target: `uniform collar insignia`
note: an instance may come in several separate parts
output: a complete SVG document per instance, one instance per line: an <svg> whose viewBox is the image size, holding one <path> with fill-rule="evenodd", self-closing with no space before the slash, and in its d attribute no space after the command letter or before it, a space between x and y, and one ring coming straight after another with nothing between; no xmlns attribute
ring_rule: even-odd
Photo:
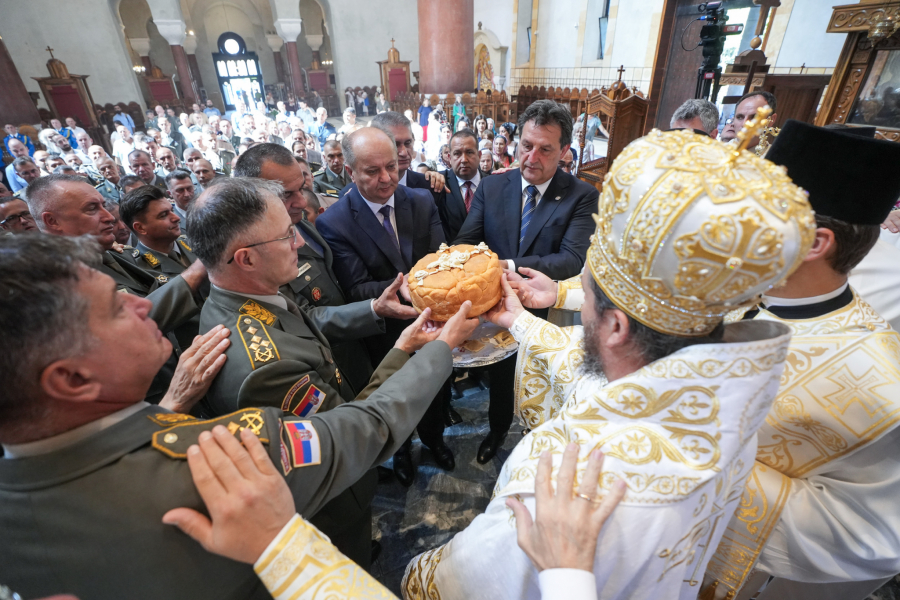
<svg viewBox="0 0 900 600"><path fill-rule="evenodd" d="M157 267L160 263L158 259L150 252L147 252L143 254L144 259L153 267Z"/></svg>
<svg viewBox="0 0 900 600"><path fill-rule="evenodd" d="M256 302L252 300L248 300L240 307L240 313L247 315L268 325L274 324L277 318L276 318L275 314L264 308Z"/></svg>

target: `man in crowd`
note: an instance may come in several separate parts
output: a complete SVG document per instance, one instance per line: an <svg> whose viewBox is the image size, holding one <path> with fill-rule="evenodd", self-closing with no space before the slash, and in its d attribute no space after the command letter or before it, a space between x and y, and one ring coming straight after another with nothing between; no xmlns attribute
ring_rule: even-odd
<svg viewBox="0 0 900 600"><path fill-rule="evenodd" d="M470 211L454 243L477 244L484 242L499 256L503 269L515 272L519 266L538 270L559 280L575 276L582 270L593 226L592 214L596 210L599 195L596 189L559 169L557 163L570 146L572 138L572 119L565 108L551 100L534 102L521 115L519 121L520 139L517 151L520 168L483 179L473 195ZM515 355L491 366L491 400L489 412L490 432L478 448L477 461L484 464L494 457L504 441L513 417L513 383L516 359ZM537 315L546 318L546 311Z"/></svg>
<svg viewBox="0 0 900 600"><path fill-rule="evenodd" d="M66 125L75 135L76 141L79 134L87 132L83 128L77 125L76 119L70 116L65 118Z"/></svg>
<svg viewBox="0 0 900 600"><path fill-rule="evenodd" d="M17 139L10 139L7 147L14 161L5 167L6 178L10 185L10 190L15 194L26 187L28 182L21 178L16 172L14 164L15 160L21 157L29 157L28 147Z"/></svg>
<svg viewBox="0 0 900 600"><path fill-rule="evenodd" d="M36 150L32 156L35 163L41 171L41 175L47 175L46 162L50 157L50 153L45 150Z"/></svg>
<svg viewBox="0 0 900 600"><path fill-rule="evenodd" d="M113 143L113 155L118 163L127 168L129 166L128 159L128 154L135 149L133 136L131 131L123 125L119 125L115 128L120 138Z"/></svg>
<svg viewBox="0 0 900 600"><path fill-rule="evenodd" d="M63 127L61 122L57 119L51 119L50 124L53 129L66 139L71 149L72 148L77 147L77 142L75 138L75 133L73 129L68 127Z"/></svg>
<svg viewBox="0 0 900 600"><path fill-rule="evenodd" d="M168 195L172 200L174 212L182 219L181 226L183 232L188 235L186 227L187 210L196 197L195 187L191 177L191 173L183 169L178 169L167 175L166 180Z"/></svg>
<svg viewBox="0 0 900 600"><path fill-rule="evenodd" d="M77 146L72 149L74 149L74 153L78 155L84 165L91 167L93 166L93 161L90 156L90 149L93 144L93 140L84 129L79 128L75 135L77 143Z"/></svg>
<svg viewBox="0 0 900 600"><path fill-rule="evenodd" d="M4 197L3 202L0 206L0 226L5 231L12 233L21 233L31 231L35 231L37 228L34 220L24 200L17 198Z"/></svg>
<svg viewBox="0 0 900 600"><path fill-rule="evenodd" d="M25 181L27 185L41 177L41 173L33 159L27 156L22 156L15 159L12 165L16 174L21 180ZM26 192L27 188L21 188L16 194L22 197Z"/></svg>
<svg viewBox="0 0 900 600"><path fill-rule="evenodd" d="M128 175L120 179L120 185L123 194L127 194L129 192L139 188L147 184L141 178L136 175Z"/></svg>
<svg viewBox="0 0 900 600"><path fill-rule="evenodd" d="M325 207L322 207L320 203L319 196L310 190L312 189L303 188L303 194L307 201L307 206L304 210L306 217L306 221L315 227L315 219L325 211Z"/></svg>
<svg viewBox="0 0 900 600"><path fill-rule="evenodd" d="M450 192L436 199L443 227L448 243L453 244L471 208L473 198L482 178L479 168L477 145L477 138L471 130L463 129L452 136L450 140L450 162L452 170L448 174L447 186Z"/></svg>
<svg viewBox="0 0 900 600"><path fill-rule="evenodd" d="M216 117L221 117L221 111L213 105L212 99L207 99L205 104L205 108L203 109L203 113L209 117L215 116Z"/></svg>
<svg viewBox="0 0 900 600"><path fill-rule="evenodd" d="M336 134L336 129L327 120L327 110L323 107L316 108L316 122L308 128L308 133L317 139L320 148L324 151L325 144L329 137Z"/></svg>
<svg viewBox="0 0 900 600"><path fill-rule="evenodd" d="M325 168L314 173L314 192L321 193L339 194L340 191L351 182L351 178L345 167L344 161L344 157L340 142L333 140L329 140L323 147L323 156L325 163Z"/></svg>
<svg viewBox="0 0 900 600"><path fill-rule="evenodd" d="M132 232L125 224L121 218L119 210L119 204L112 202L106 202L104 206L115 220L113 224L113 233L116 243L129 247L122 250L124 255L124 250L132 250L137 243ZM195 328L194 334L197 333Z"/></svg>
<svg viewBox="0 0 900 600"><path fill-rule="evenodd" d="M65 161L60 154L52 154L45 160L45 169L48 174L52 174L56 168L60 166L65 165Z"/></svg>
<svg viewBox="0 0 900 600"><path fill-rule="evenodd" d="M737 133L743 128L745 123L756 115L758 108L767 106L773 111L768 119L769 123L775 123L777 119L776 109L777 109L775 96L769 92L763 91L756 91L745 94L736 104L733 118L724 127L721 134L721 141L728 142L736 139ZM755 135L750 141L749 150L754 150L759 142L759 135Z"/></svg>
<svg viewBox="0 0 900 600"><path fill-rule="evenodd" d="M419 259L436 250L445 241L439 215L430 193L398 185L396 144L390 135L371 127L353 132L341 142L342 154L347 156L347 167L356 187L328 209L316 220L316 227L334 252L334 270L348 299L354 301L380 297L395 284L399 273L404 277ZM453 454L443 441L444 420L442 415L443 395L434 401L418 427L420 438L429 449L440 467L449 471L456 467ZM407 319L387 319L385 335L367 338L366 342L374 365L383 358L408 323ZM415 475L410 452L411 440L407 440L394 459L394 471L402 485L411 486ZM408 301L408 291L403 295ZM329 150L326 146L326 162Z"/></svg>
<svg viewBox="0 0 900 600"><path fill-rule="evenodd" d="M117 104L114 107L114 114L112 118L113 122L121 125L129 132L129 137L134 134L135 126L134 121L128 113L123 111L121 106ZM118 131L118 124L116 128Z"/></svg>
<svg viewBox="0 0 900 600"><path fill-rule="evenodd" d="M570 147L563 155L560 160L558 164L559 169L568 174L573 174L575 171L577 165L576 164L573 149Z"/></svg>
<svg viewBox="0 0 900 600"><path fill-rule="evenodd" d="M690 129L697 133L707 134L715 140L718 135L718 128L719 114L716 105L706 99L687 99L675 112L670 120L670 129Z"/></svg>
<svg viewBox="0 0 900 600"><path fill-rule="evenodd" d="M3 394L0 436L5 458L0 462L0 526L9 540L0 549L5 583L30 598L58 593L60 582L80 598L133 596L134 591L160 598L177 594L197 600L270 599L251 566L200 551L195 542L159 521L168 510L180 507L205 510L192 481L186 457L195 455L198 440L204 445L216 423L187 419L141 402L154 374L171 353L171 345L147 317L150 303L132 295L115 293L116 285L97 269L97 252L84 248L89 242L44 236L14 236L0 242L5 259L0 266L0 334L5 339L21 339L21 345L5 345L0 362L8 392ZM375 465L387 459L427 407L429 396L452 369L450 349L465 340L477 324L464 316L437 332L422 332L423 319L402 339L379 373L381 387L373 386L365 402L355 402L304 420L285 415L278 409L246 409L220 422L256 434L267 444L268 456L290 485L294 507L308 518ZM144 568L133 570L134 555L146 551ZM54 506L52 511L33 511L35 505ZM107 527L110 515L116 515L117 527ZM87 545L98 550L88 556L83 550ZM315 457L303 453L305 447L315 451ZM46 540L47 526L55 533Z"/></svg>
<svg viewBox="0 0 900 600"><path fill-rule="evenodd" d="M203 191L217 175L217 174L210 162L204 158L195 158L192 162L191 169L199 185L199 191Z"/></svg>
<svg viewBox="0 0 900 600"><path fill-rule="evenodd" d="M167 189L164 178L155 172L155 166L149 153L143 150L135 150L128 154L129 163L131 171L146 185L150 185L155 187L164 193Z"/></svg>
<svg viewBox="0 0 900 600"><path fill-rule="evenodd" d="M240 144L240 136L234 134L232 124L228 119L220 119L219 124L219 131L222 133L218 136L225 141L229 142L236 150Z"/></svg>
<svg viewBox="0 0 900 600"><path fill-rule="evenodd" d="M29 156L33 156L35 152L34 145L29 137L19 132L17 126L8 122L4 127L7 134L4 138L3 143L5 149L12 154L10 147L10 143L13 139L17 140L27 147Z"/></svg>
<svg viewBox="0 0 900 600"><path fill-rule="evenodd" d="M170 121L166 119L159 123L161 138L161 145L170 147L177 157L182 157L187 146L184 138L181 133L174 129Z"/></svg>
<svg viewBox="0 0 900 600"><path fill-rule="evenodd" d="M155 156L157 164L159 165L159 173L164 178L180 167L172 148L162 146L158 149Z"/></svg>
<svg viewBox="0 0 900 600"><path fill-rule="evenodd" d="M103 179L99 184L94 186L106 200L117 204L121 199L122 192L119 184L121 180L119 168L112 158L107 155L96 160L94 164L97 171Z"/></svg>
<svg viewBox="0 0 900 600"><path fill-rule="evenodd" d="M316 122L316 116L309 107L306 98L301 98L298 100L299 108L296 114L302 121L307 130Z"/></svg>

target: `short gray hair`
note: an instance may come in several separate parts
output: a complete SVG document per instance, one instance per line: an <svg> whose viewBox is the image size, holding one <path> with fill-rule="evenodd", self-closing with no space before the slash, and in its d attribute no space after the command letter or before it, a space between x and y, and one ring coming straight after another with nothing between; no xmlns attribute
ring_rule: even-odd
<svg viewBox="0 0 900 600"><path fill-rule="evenodd" d="M296 160L290 150L279 144L269 143L261 143L243 152L238 159L232 177L244 177L259 178L263 167L266 162L271 162L283 166L291 166Z"/></svg>
<svg viewBox="0 0 900 600"><path fill-rule="evenodd" d="M187 212L186 227L191 233L191 240L194 252L208 269L213 271L229 258L225 255L235 240L257 223L263 219L268 207L265 195L269 194L280 200L283 190L282 186L277 182L251 178L226 178L222 177L208 187L198 199L190 204Z"/></svg>
<svg viewBox="0 0 900 600"><path fill-rule="evenodd" d="M341 140L340 144L345 164L350 166L351 169L355 168L356 162L356 157L353 148L355 144L355 139L361 135L365 135L361 132L367 131L364 129L359 129L346 136ZM395 145L396 143L395 139L392 133L379 128L376 128L388 136L392 144Z"/></svg>
<svg viewBox="0 0 900 600"><path fill-rule="evenodd" d="M71 182L90 185L83 177L77 175L59 174L52 174L44 177L40 177L29 184L25 191L26 201L39 229L45 232L45 226L42 216L43 212L52 212L57 208L56 203L64 194L57 189L60 184Z"/></svg>
<svg viewBox="0 0 900 600"><path fill-rule="evenodd" d="M573 119L567 107L552 100L546 99L536 101L527 107L519 117L518 124L519 131L524 131L524 125L530 122L534 122L534 126L557 125L561 128L560 141L560 147L570 145L572 141ZM478 115L475 120L486 119L483 115Z"/></svg>
<svg viewBox="0 0 900 600"><path fill-rule="evenodd" d="M35 234L0 237L0 337L18 342L0 346L0 376L4 383L4 392L0 396L0 440L4 440L11 430L21 433L25 428L40 428L47 406L37 401L41 394L41 374L46 367L57 360L86 353L93 341L88 324L89 300L76 291L82 266L99 268L101 253L97 242L89 236L78 238Z"/></svg>
<svg viewBox="0 0 900 600"><path fill-rule="evenodd" d="M689 99L682 104L675 112L670 121L670 127L674 128L677 121L689 121L699 117L703 125L703 130L710 135L718 127L719 117L719 113L716 105L709 101L704 99Z"/></svg>
<svg viewBox="0 0 900 600"><path fill-rule="evenodd" d="M412 125L409 119L402 114L394 111L386 111L375 116L370 122L370 126L374 127L392 136L391 128L400 127L408 128L414 139L414 134L412 130Z"/></svg>

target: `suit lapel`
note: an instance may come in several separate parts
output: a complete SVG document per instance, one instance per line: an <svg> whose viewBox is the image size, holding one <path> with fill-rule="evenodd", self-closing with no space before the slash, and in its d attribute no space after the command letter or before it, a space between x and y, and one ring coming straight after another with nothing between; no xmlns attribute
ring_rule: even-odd
<svg viewBox="0 0 900 600"><path fill-rule="evenodd" d="M564 198L569 184L568 178L558 169L545 193L540 199L530 222L524 238L518 249L517 257L523 257L543 227L557 209Z"/></svg>
<svg viewBox="0 0 900 600"><path fill-rule="evenodd" d="M406 195L405 191L398 186L395 196L395 203L394 201L397 227L397 231L402 257L406 266L403 272L407 272L412 266L412 248L414 232L412 208L412 204L410 200Z"/></svg>
<svg viewBox="0 0 900 600"><path fill-rule="evenodd" d="M355 221L365 234L370 237L377 247L388 259L397 272L405 272L409 269L405 265L402 257L396 246L390 239L389 235L355 188L354 189L347 193L350 200L350 206Z"/></svg>
<svg viewBox="0 0 900 600"><path fill-rule="evenodd" d="M463 195L457 179L453 171L447 171L447 185L451 192L451 196L448 200L448 212L458 214L462 219L464 221L467 215L465 207L465 203Z"/></svg>
<svg viewBox="0 0 900 600"><path fill-rule="evenodd" d="M522 203L521 178L521 173L518 169L507 173L507 182L501 197L504 199L503 206L503 218L502 222L507 224L508 250L504 255L511 256L517 255L519 245L518 241L521 222Z"/></svg>

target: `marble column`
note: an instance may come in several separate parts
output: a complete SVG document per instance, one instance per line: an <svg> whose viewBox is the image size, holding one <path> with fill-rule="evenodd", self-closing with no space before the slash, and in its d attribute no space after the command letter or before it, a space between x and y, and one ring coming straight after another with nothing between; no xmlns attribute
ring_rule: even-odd
<svg viewBox="0 0 900 600"><path fill-rule="evenodd" d="M287 55L287 63L291 88L296 96L300 97L305 95L302 79L302 72L300 66L296 43L297 38L301 31L302 18L284 18L279 19L275 22L276 30L285 43L285 51Z"/></svg>
<svg viewBox="0 0 900 600"><path fill-rule="evenodd" d="M150 38L129 38L129 41L133 50L138 54L142 63L146 70L146 75L150 75L152 64L149 55L151 45Z"/></svg>
<svg viewBox="0 0 900 600"><path fill-rule="evenodd" d="M272 34L267 34L266 38L269 45L273 52L276 72L277 81L281 83L288 83L285 78L283 58L282 56L281 49L283 47L284 43L280 36Z"/></svg>
<svg viewBox="0 0 900 600"><path fill-rule="evenodd" d="M474 89L474 7L473 0L418 0L419 68L420 91L426 94L469 91Z"/></svg>
<svg viewBox="0 0 900 600"><path fill-rule="evenodd" d="M170 45L179 79L182 94L185 104L189 105L198 101L199 95L196 83L191 73L190 66L184 46L186 35L186 28L184 22L180 20L156 19L154 21L161 35Z"/></svg>
<svg viewBox="0 0 900 600"><path fill-rule="evenodd" d="M0 38L0 82L3 82L3 93L0 93L0 123L12 123L16 125L27 124L38 124L41 120L34 102L29 95L25 86L1 36Z"/></svg>
<svg viewBox="0 0 900 600"><path fill-rule="evenodd" d="M195 36L189 33L185 38L183 46L187 56L192 76L198 87L203 87L202 78L197 60L195 54L197 46L197 40Z"/></svg>

